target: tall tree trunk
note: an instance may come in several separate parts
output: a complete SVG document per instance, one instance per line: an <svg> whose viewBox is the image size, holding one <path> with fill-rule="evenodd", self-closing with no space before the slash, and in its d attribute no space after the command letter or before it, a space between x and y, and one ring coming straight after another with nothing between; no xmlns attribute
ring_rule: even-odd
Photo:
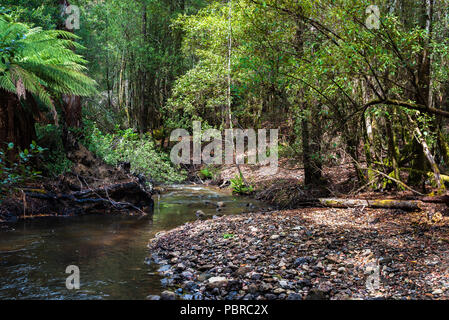
<svg viewBox="0 0 449 320"><path fill-rule="evenodd" d="M80 128L82 124L82 108L81 99L79 96L69 95L63 95L62 98L61 108L62 110L62 141L65 149L67 153L70 151L76 150L79 148L78 144L77 139L70 130L69 128ZM71 4L66 0L59 0L58 2L61 8L62 15L64 15L66 8ZM64 23L61 20L61 24L57 28L68 31L73 31L67 29Z"/></svg>
<svg viewBox="0 0 449 320"><path fill-rule="evenodd" d="M22 108L19 98L14 94L1 89L0 90L0 149L5 150L8 143L14 143L15 148L8 151L8 158L10 161L14 161L18 149L23 149L28 148L32 141L36 138L35 125L35 121L31 113ZM33 98L29 95L27 95L28 100ZM27 103L26 99L23 103Z"/></svg>
<svg viewBox="0 0 449 320"><path fill-rule="evenodd" d="M147 80L147 71L145 65L141 65L139 70L140 96L140 128L140 132L143 133L147 132L149 128L148 122L149 112L149 107L148 94L149 90ZM148 45L147 22L147 9L146 0L143 0L142 11L142 25L141 30L143 37L144 46Z"/></svg>
<svg viewBox="0 0 449 320"><path fill-rule="evenodd" d="M433 28L433 12L434 0L421 0L421 3L419 15L419 23L421 28L426 31L427 39L421 39L423 49L421 53L418 57L417 81L418 87L416 99L418 103L425 105L430 107L429 103L431 102L431 53L430 44Z"/></svg>
<svg viewBox="0 0 449 320"><path fill-rule="evenodd" d="M304 168L304 181L305 185L318 186L321 182L321 169L322 165L320 160L321 154L319 139L320 133L320 128L313 123L319 119L313 117L318 116L317 107L318 103L311 103L309 107L304 101L304 89L301 87L299 94L298 99L302 106L303 113L303 117L301 121L302 153L302 157ZM302 56L304 51L304 39L303 39L306 28L305 24L301 19L297 19L296 22L295 45L298 56Z"/></svg>
<svg viewBox="0 0 449 320"><path fill-rule="evenodd" d="M399 157L400 157L398 148L397 143L396 137L393 126L393 121L390 117L386 117L386 127L388 143L388 151L389 157L391 161L391 167L393 171L392 177L398 180L400 180L399 162ZM394 115L394 110L391 108L389 108L390 113L392 118Z"/></svg>

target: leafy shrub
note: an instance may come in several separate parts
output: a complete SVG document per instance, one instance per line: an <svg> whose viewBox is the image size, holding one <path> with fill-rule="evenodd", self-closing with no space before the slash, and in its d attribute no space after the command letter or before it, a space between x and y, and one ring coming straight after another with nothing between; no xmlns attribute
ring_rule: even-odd
<svg viewBox="0 0 449 320"><path fill-rule="evenodd" d="M247 186L244 182L242 174L238 175L233 179L230 179L231 185L231 187L233 191L233 193L242 194L251 194L254 190L253 186L249 185Z"/></svg>
<svg viewBox="0 0 449 320"><path fill-rule="evenodd" d="M38 144L45 146L47 151L43 155L43 170L46 175L53 176L57 176L71 170L73 163L67 158L65 150L63 145L61 136L62 136L61 128L51 124L46 125L42 125L36 124L36 131Z"/></svg>
<svg viewBox="0 0 449 320"><path fill-rule="evenodd" d="M13 191L15 186L21 183L31 181L41 176L41 172L36 170L32 164L33 160L41 156L45 149L39 147L34 140L29 149L20 150L13 161L8 160L6 153L0 149L0 198ZM7 151L13 150L14 146L12 142L7 145Z"/></svg>
<svg viewBox="0 0 449 320"><path fill-rule="evenodd" d="M280 158L298 158L299 154L298 155L298 150L300 150L300 146L297 144L290 145L286 143L283 143L279 145L279 149L278 153Z"/></svg>
<svg viewBox="0 0 449 320"><path fill-rule="evenodd" d="M203 179L211 179L213 176L210 170L206 167L206 168L201 169L199 173L200 178Z"/></svg>
<svg viewBox="0 0 449 320"><path fill-rule="evenodd" d="M220 167L218 166L210 165L201 169L198 173L199 178L203 180L214 180L212 181L218 182L220 179Z"/></svg>
<svg viewBox="0 0 449 320"><path fill-rule="evenodd" d="M172 183L184 181L186 177L185 172L178 170L172 164L169 155L156 150L155 145L150 135L145 135L141 136L133 131L132 129L120 130L112 134L103 134L95 125L91 125L88 129L84 143L91 151L101 158L107 163L114 166L121 162L129 162L133 173L143 174L150 177L155 183Z"/></svg>

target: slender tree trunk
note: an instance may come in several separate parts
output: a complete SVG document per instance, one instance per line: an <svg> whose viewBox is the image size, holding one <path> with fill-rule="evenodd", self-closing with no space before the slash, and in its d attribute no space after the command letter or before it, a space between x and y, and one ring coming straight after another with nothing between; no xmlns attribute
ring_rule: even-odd
<svg viewBox="0 0 449 320"><path fill-rule="evenodd" d="M149 88L147 88L148 83L147 82L147 70L145 65L141 65L139 71L140 101L140 132L143 133L147 132L149 128L148 123L149 104L148 100L148 96ZM141 30L143 37L144 46L148 45L147 22L147 7L146 2L147 1L143 0L142 13L142 25Z"/></svg>
<svg viewBox="0 0 449 320"><path fill-rule="evenodd" d="M303 116L301 122L302 152L302 157L304 168L304 181L305 185L318 186L321 182L321 167L322 167L320 159L321 153L319 141L319 137L321 136L320 129L317 124L318 118L318 111L317 113L318 102L309 106L304 102L304 90L302 87L299 92L298 101L302 104ZM305 24L301 19L297 19L296 24L295 45L298 56L302 56L304 51L304 39L303 39L306 28Z"/></svg>
<svg viewBox="0 0 449 320"><path fill-rule="evenodd" d="M444 163L446 167L449 167L449 146L445 139L441 130L441 129L440 125L437 130L438 130L437 134L438 144Z"/></svg>
<svg viewBox="0 0 449 320"><path fill-rule="evenodd" d="M438 190L439 193L443 192L445 189L444 183L441 177L439 169L429 148L426 141L421 132L416 122L409 116L408 117L409 121L414 127L414 134L417 141L421 144L423 151L423 152L427 159L430 165L434 175L434 179L436 183Z"/></svg>
<svg viewBox="0 0 449 320"><path fill-rule="evenodd" d="M72 133L68 128L77 128L81 127L82 123L82 108L81 99L79 96L69 95L63 95L62 98L61 108L62 110L62 140L64 147L67 152L78 149L79 148L76 137ZM59 0L58 2L61 8L61 12L65 15L65 9L71 4L66 0ZM64 24L63 25L59 25L59 29L69 31Z"/></svg>
<svg viewBox="0 0 449 320"><path fill-rule="evenodd" d="M387 116L386 121L386 127L388 143L388 149L389 157L391 161L391 167L393 171L393 175L391 176L400 181L399 160L399 152L398 148L395 134L393 126L393 122L391 118ZM389 107L391 116L393 116L394 112L392 108L390 108Z"/></svg>

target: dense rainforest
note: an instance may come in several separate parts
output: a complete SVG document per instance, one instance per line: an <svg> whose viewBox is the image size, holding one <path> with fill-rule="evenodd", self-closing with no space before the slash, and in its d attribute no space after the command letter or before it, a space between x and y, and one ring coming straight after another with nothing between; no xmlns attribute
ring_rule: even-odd
<svg viewBox="0 0 449 320"><path fill-rule="evenodd" d="M301 163L304 170L304 185L324 184L323 167L338 165L342 160L351 163L359 187L375 190L412 188L424 193L435 186L437 192L443 192L449 158L447 130L449 84L448 79L448 3L444 1L380 1L373 10L371 1L131 1L2 1L1 16L2 52L1 97L2 185L14 184L14 179L26 179L36 171L20 165L30 154L31 142L42 149L40 169L45 175L56 176L70 169L72 164L67 155L75 141L80 141L109 164L131 161L132 170L149 175L158 182L183 180L183 175L169 163L167 153L169 133L176 128L192 129L192 120L201 120L204 127L280 128L280 157Z"/></svg>
<svg viewBox="0 0 449 320"><path fill-rule="evenodd" d="M44 216L80 216L87 213L126 213L145 217L154 213L156 193L159 216L149 246L152 263L162 264L159 273L167 277L158 283L149 299L203 299L362 299L373 297L404 299L449 298L448 282L449 128L449 0L0 0L0 223ZM255 163L249 146L241 145L245 158L232 153L225 163L173 162L173 146L181 140L193 145L193 153L187 155L187 161L195 157L195 132L205 133L199 147L213 139L210 133L243 132L247 129L277 131L278 143L258 153L258 159L276 157L277 171L268 173L266 163ZM384 286L365 284L365 278L373 269L381 273ZM235 216L223 214L237 204L249 212ZM210 184L216 190L232 192L238 200L210 192ZM172 132L188 132L187 140L173 139ZM110 269L122 273L121 264L114 260ZM159 292L159 283L176 290ZM125 237L134 237L138 229L130 229ZM254 206L255 199L265 202L264 208ZM207 189L195 189L200 183Z"/></svg>

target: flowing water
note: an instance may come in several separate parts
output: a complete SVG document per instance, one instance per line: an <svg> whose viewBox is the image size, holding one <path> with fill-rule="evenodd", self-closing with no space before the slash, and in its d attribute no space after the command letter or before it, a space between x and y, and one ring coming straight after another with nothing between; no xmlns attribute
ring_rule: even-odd
<svg viewBox="0 0 449 320"><path fill-rule="evenodd" d="M0 231L0 299L144 299L151 294L159 294L163 289L160 283L161 278L156 271L159 266L145 263L145 258L151 256L147 246L148 242L157 232L170 229L196 219L195 212L201 210L210 217L217 212L215 207L208 202L224 201L226 205L220 213L227 214L238 214L251 210L264 209L264 204L245 197L237 197L215 188L196 186L177 185L168 187L163 194L154 196L155 204L154 215L149 218L138 219L133 217L115 216L85 216L65 218L50 218L30 220L9 226ZM70 290L66 289L66 279L69 275L64 272L69 265L77 265L80 270L80 290ZM252 203L254 207L248 208L247 203Z"/></svg>

